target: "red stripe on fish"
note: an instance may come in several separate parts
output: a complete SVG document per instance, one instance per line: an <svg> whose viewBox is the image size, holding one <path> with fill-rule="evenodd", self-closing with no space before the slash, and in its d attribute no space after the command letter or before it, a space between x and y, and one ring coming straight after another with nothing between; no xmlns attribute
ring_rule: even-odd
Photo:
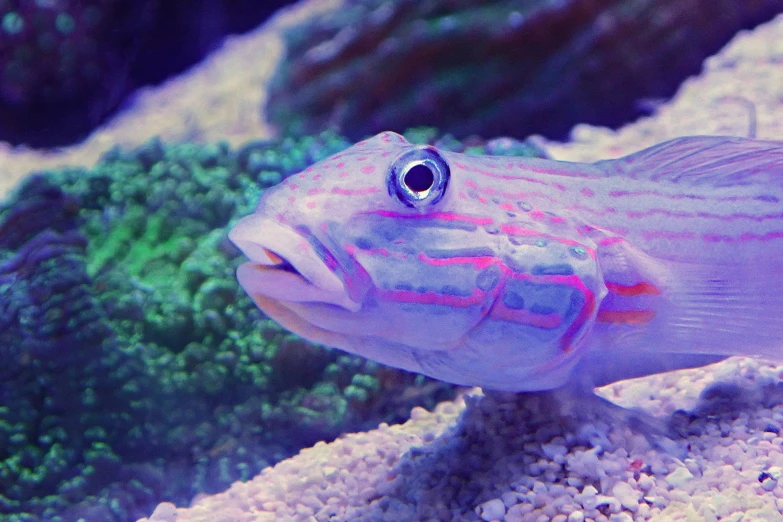
<svg viewBox="0 0 783 522"><path fill-rule="evenodd" d="M418 292L410 290L380 290L380 297L394 301L424 304L437 304L453 306L471 306L480 304L492 296L494 301L488 317L546 329L556 328L562 324L562 318L558 313L538 314L522 309L513 309L505 306L500 298L505 292L505 282L490 292L483 292L477 288L469 297L442 294L432 291ZM571 351L574 338L593 314L595 307L595 297L592 291L586 287L580 278L574 275L542 275L522 274L514 272L498 258L489 256L447 258L443 259L429 257L421 252L417 259L431 266L442 266L458 264L471 264L479 271L494 265L500 268L504 281L511 279L521 280L539 284L568 286L580 293L585 301L575 319L563 335L560 342L561 349L565 352Z"/></svg>
<svg viewBox="0 0 783 522"><path fill-rule="evenodd" d="M650 322L656 315L654 311L648 310L627 310L623 311L613 310L599 310L596 319L598 322L627 324L638 325L644 324Z"/></svg>
<svg viewBox="0 0 783 522"><path fill-rule="evenodd" d="M651 284L646 282L642 282L631 285L623 285L609 282L605 282L608 291L611 293L622 296L656 295L662 294L661 293L660 289Z"/></svg>

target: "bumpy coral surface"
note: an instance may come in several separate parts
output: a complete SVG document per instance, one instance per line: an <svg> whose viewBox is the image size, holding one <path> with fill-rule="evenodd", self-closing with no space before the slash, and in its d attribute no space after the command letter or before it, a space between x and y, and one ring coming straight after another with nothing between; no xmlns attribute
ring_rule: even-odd
<svg viewBox="0 0 783 522"><path fill-rule="evenodd" d="M783 8L781 0L750 2L701 0L692 2L645 0L553 1L491 0L480 1L352 0L342 8L289 32L288 55L271 87L267 109L271 121L290 132L312 132L331 127L356 140L386 130L400 131L414 125L432 125L459 136L471 135L524 137L534 133L562 139L576 122L615 126L643 113L646 99L669 97L686 76L697 73L703 60L727 42L739 30L768 20Z"/></svg>
<svg viewBox="0 0 783 522"><path fill-rule="evenodd" d="M134 151L110 150L94 169L68 169L31 176L0 209L0 395L0 513L15 522L42 517L48 520L132 520L149 512L157 502L166 499L182 504L197 494L219 491L308 446L353 431L405 419L412 405L432 406L456 393L453 387L303 342L263 317L236 282L235 270L242 258L226 237L229 225L253 209L263 189L350 144L345 139L327 133L319 137L248 143L233 152L226 144L170 146L155 138ZM505 139L464 144L446 136L437 141L438 146L482 154L541 154L534 144ZM431 129L417 129L408 134L412 141L433 142L437 134Z"/></svg>

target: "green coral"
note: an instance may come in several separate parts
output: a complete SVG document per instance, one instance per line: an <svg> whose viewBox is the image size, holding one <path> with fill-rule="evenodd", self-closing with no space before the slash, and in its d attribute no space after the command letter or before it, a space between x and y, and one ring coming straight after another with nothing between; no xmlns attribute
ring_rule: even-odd
<svg viewBox="0 0 783 522"><path fill-rule="evenodd" d="M75 273L81 277L76 288L90 306L82 317L100 326L104 342L73 346L68 365L52 365L42 355L21 368L13 383L0 383L0 514L15 522L39 517L63 521L85 519L128 520L147 515L159 500L185 503L195 494L220 490L320 440L406 418L414 405L430 406L453 395L453 387L305 342L264 317L236 282L235 271L243 256L226 238L230 225L253 210L263 189L350 145L344 138L328 133L319 136L249 143L233 152L225 143L202 146L191 144L167 145L156 139L133 151L111 149L93 169L64 169L29 180L16 197L38 186L45 194L56 188L78 201L78 220L65 211L63 219L87 238L81 249L37 266L43 284L50 286ZM43 342L49 325L75 328L79 323L69 323L68 307L50 305L51 314L34 314L27 341ZM464 151L466 145L428 129L411 130L417 141ZM473 152L488 152L498 143L474 141ZM0 207L0 229L15 207L13 198L5 211ZM521 146L522 142L508 142L495 152ZM0 246L0 262L13 258ZM20 231L7 227L16 242ZM50 226L45 214L40 226Z"/></svg>

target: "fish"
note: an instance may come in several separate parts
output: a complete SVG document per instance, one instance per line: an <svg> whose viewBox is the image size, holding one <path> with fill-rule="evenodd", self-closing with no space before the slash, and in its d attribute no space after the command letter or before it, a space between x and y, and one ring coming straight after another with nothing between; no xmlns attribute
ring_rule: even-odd
<svg viewBox="0 0 783 522"><path fill-rule="evenodd" d="M301 337L382 363L454 384L510 392L552 390L571 385L590 387L676 369L704 366L736 354L780 359L783 336L783 142L724 136L690 136L673 139L620 158L583 163L538 158L468 155L411 143L395 132L383 132L313 165L264 192L255 211L232 226L228 237L248 259L237 270L238 282L264 314Z"/></svg>

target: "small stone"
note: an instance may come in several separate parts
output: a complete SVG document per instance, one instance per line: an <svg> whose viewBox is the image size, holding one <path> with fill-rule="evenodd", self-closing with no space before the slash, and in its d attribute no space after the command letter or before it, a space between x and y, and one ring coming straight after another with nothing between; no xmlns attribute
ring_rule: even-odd
<svg viewBox="0 0 783 522"><path fill-rule="evenodd" d="M654 485L654 480L649 475L642 473L639 478L637 482L638 486L645 492L649 491Z"/></svg>
<svg viewBox="0 0 783 522"><path fill-rule="evenodd" d="M686 483L690 482L694 477L692 473L688 469L684 467L679 467L670 473L666 476L666 480L669 485L675 488L679 488L683 487Z"/></svg>
<svg viewBox="0 0 783 522"><path fill-rule="evenodd" d="M640 494L635 490L626 482L619 482L612 488L612 493L619 501L623 507L632 512L636 512L638 509Z"/></svg>
<svg viewBox="0 0 783 522"><path fill-rule="evenodd" d="M542 451L547 458L556 462L562 462L562 457L568 453L568 449L565 445L556 443L549 444L545 444L541 446Z"/></svg>
<svg viewBox="0 0 783 522"><path fill-rule="evenodd" d="M507 511L502 500L498 498L485 502L478 506L475 511L484 521L489 521L502 519Z"/></svg>
<svg viewBox="0 0 783 522"><path fill-rule="evenodd" d="M501 497L506 508L509 508L517 504L519 500L519 494L515 492L506 492L501 495Z"/></svg>
<svg viewBox="0 0 783 522"><path fill-rule="evenodd" d="M598 495L595 500L595 505L596 507L604 505L608 506L610 513L618 513L621 511L622 507L618 499L608 496L602 495Z"/></svg>
<svg viewBox="0 0 783 522"><path fill-rule="evenodd" d="M569 515L568 520L568 522L584 522L585 519L584 512L580 510L576 510L578 511L574 511Z"/></svg>

